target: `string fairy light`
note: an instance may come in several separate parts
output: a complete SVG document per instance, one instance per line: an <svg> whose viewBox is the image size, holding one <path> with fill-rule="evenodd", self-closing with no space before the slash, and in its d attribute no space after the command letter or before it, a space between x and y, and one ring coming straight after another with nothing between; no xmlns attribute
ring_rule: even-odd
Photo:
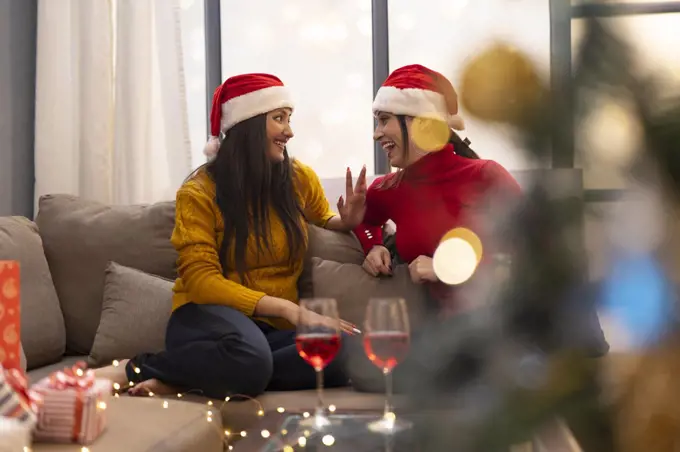
<svg viewBox="0 0 680 452"><path fill-rule="evenodd" d="M265 416L265 409L261 402L255 398L242 394L234 394L225 397L223 401L219 404L212 400L207 400L206 420L209 424L213 422L214 414L214 410L221 412L224 406L231 401L251 401L255 404L257 409L256 413L259 418ZM242 430L236 435L228 429L223 430L225 448L230 451L234 450L234 445L229 443L232 438L240 439L248 436L247 430ZM122 393L135 386L135 383L130 381L126 387L118 383L113 383L114 394L114 398L118 399ZM194 389L183 392L176 393L176 398L181 399L187 395L203 395L203 391L198 389ZM305 447L307 440L311 433L308 431L304 431L302 436L297 438L297 442L301 447ZM332 436L327 435L322 439L323 445L331 446L336 441ZM272 433L268 430L264 429L259 432L262 438L268 438L272 437ZM143 388L147 396L152 398L158 395L147 388ZM282 450L285 452L292 452L294 449L289 445L284 445ZM280 415L286 412L285 407L280 406L275 409ZM162 405L164 409L170 408L170 404L168 400L163 400ZM338 408L332 404L328 406L329 412L335 412ZM142 369L134 366L133 371L139 375ZM302 412L303 418L310 418L310 412ZM283 437L288 434L288 430L282 429L280 433ZM112 364L116 367L120 366L120 361L114 360ZM83 448L80 452L89 452L89 449Z"/></svg>

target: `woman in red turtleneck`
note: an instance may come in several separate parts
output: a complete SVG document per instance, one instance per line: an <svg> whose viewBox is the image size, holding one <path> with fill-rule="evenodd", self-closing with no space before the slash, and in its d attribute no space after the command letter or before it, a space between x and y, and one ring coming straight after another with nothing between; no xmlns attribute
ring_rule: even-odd
<svg viewBox="0 0 680 452"><path fill-rule="evenodd" d="M497 162L481 159L453 130L463 130L462 120L457 116L458 109L457 96L450 82L440 74L417 64L396 69L387 79L376 95L373 108L377 123L373 138L383 146L391 165L399 171L378 178L368 189L366 197L366 210L363 224L354 230L367 255L363 265L364 269L374 276L391 274L391 253L383 244L382 226L390 219L396 224L396 253L400 261L408 262L412 281L427 285L431 299L438 302L437 311L456 312L458 302L455 289L440 282L434 272L432 258L443 236L454 227L466 227L479 233L481 229L480 219L486 208L489 195L500 195L518 199L521 190L513 177ZM354 387L360 391L383 391L383 374L361 353L361 344L349 340L347 345L358 350L348 362L348 371ZM419 375L419 366L410 356L394 370L394 385L396 390L404 389L409 375Z"/></svg>
<svg viewBox="0 0 680 452"><path fill-rule="evenodd" d="M452 289L439 282L433 270L432 257L443 236L454 227L466 227L478 232L477 219L491 194L518 197L521 189L512 176L500 165L494 161L481 159L452 129L462 129L462 120L456 115L458 110L456 93L449 81L440 74L418 64L395 69L377 93L373 108L377 121L374 137L383 147L392 166L399 171L377 178L367 191L365 222L354 231L367 254L364 269L374 276L391 274L391 254L383 244L382 227L388 219L396 224L396 251L401 259L408 264L413 282L427 284L433 299L446 298L450 309ZM424 144L435 142L448 134L447 143L432 150L422 148Z"/></svg>

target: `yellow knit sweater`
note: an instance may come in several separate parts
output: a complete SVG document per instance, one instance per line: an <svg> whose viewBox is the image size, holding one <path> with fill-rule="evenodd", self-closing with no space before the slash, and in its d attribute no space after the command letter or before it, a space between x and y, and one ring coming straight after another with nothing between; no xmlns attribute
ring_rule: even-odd
<svg viewBox="0 0 680 452"><path fill-rule="evenodd" d="M215 201L216 186L206 171L201 171L178 190L176 201L176 221L171 240L178 253L178 277L174 285L173 310L189 302L200 304L219 304L232 307L251 317L258 301L266 295L298 302L297 283L303 267L303 256L289 265L289 254L284 227L274 210L270 210L271 245L272 253L261 253L258 260L256 243L250 235L245 256L248 279L247 285L240 284L232 253L224 273L219 257L219 251L223 238L224 226L221 213ZM318 177L311 168L294 160L295 188L307 220L322 228L334 214L331 210ZM259 319L283 329L292 327L284 319ZM307 238L308 229L304 224L304 233Z"/></svg>

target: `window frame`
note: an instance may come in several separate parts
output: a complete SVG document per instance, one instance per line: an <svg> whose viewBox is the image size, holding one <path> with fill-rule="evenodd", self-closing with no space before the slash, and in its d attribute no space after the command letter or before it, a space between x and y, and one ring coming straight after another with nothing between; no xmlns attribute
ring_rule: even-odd
<svg viewBox="0 0 680 452"><path fill-rule="evenodd" d="M553 167L568 168L575 168L574 130L572 84L572 43L571 28L573 19L635 16L655 14L680 13L680 1L664 2L630 3L623 2L611 3L584 3L577 5L573 5L565 0L550 0L551 44L551 52L550 61L552 86L556 96L556 102L561 102L559 111L564 111L564 117L555 122L564 130L553 130ZM625 195L627 189L584 189L584 199L586 203L599 202L615 202Z"/></svg>
<svg viewBox="0 0 680 452"><path fill-rule="evenodd" d="M680 1L668 2L626 3L586 3L575 5L566 0L550 0L550 62L551 84L556 104L556 112L560 117L554 122L555 126L552 132L551 168L575 168L572 67L571 30L572 19L671 13L680 13ZM222 83L220 0L204 0L205 43L206 61L206 109L208 134L210 131L210 123L209 119L214 89ZM372 0L372 19L373 93L375 94L389 74L389 49L388 0ZM586 202L605 202L617 200L625 193L625 189L585 189L584 196ZM374 149L374 167L376 175L386 174L392 171L384 153L376 143Z"/></svg>

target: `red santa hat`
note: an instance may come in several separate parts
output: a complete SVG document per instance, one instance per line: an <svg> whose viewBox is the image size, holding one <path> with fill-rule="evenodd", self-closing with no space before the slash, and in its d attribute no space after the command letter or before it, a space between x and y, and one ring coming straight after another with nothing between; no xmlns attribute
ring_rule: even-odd
<svg viewBox="0 0 680 452"><path fill-rule="evenodd" d="M267 112L281 108L293 108L293 103L290 94L279 78L273 75L260 73L238 75L229 78L221 85L214 92L210 117L210 129L211 135L204 149L204 154L210 159L215 157L219 149L219 138L220 132L225 132L238 123Z"/></svg>
<svg viewBox="0 0 680 452"><path fill-rule="evenodd" d="M398 68L390 74L376 94L373 104L373 113L381 111L401 115L439 119L445 122L454 130L464 130L464 122L458 114L458 101L456 92L449 80L441 74L421 65L414 64Z"/></svg>

